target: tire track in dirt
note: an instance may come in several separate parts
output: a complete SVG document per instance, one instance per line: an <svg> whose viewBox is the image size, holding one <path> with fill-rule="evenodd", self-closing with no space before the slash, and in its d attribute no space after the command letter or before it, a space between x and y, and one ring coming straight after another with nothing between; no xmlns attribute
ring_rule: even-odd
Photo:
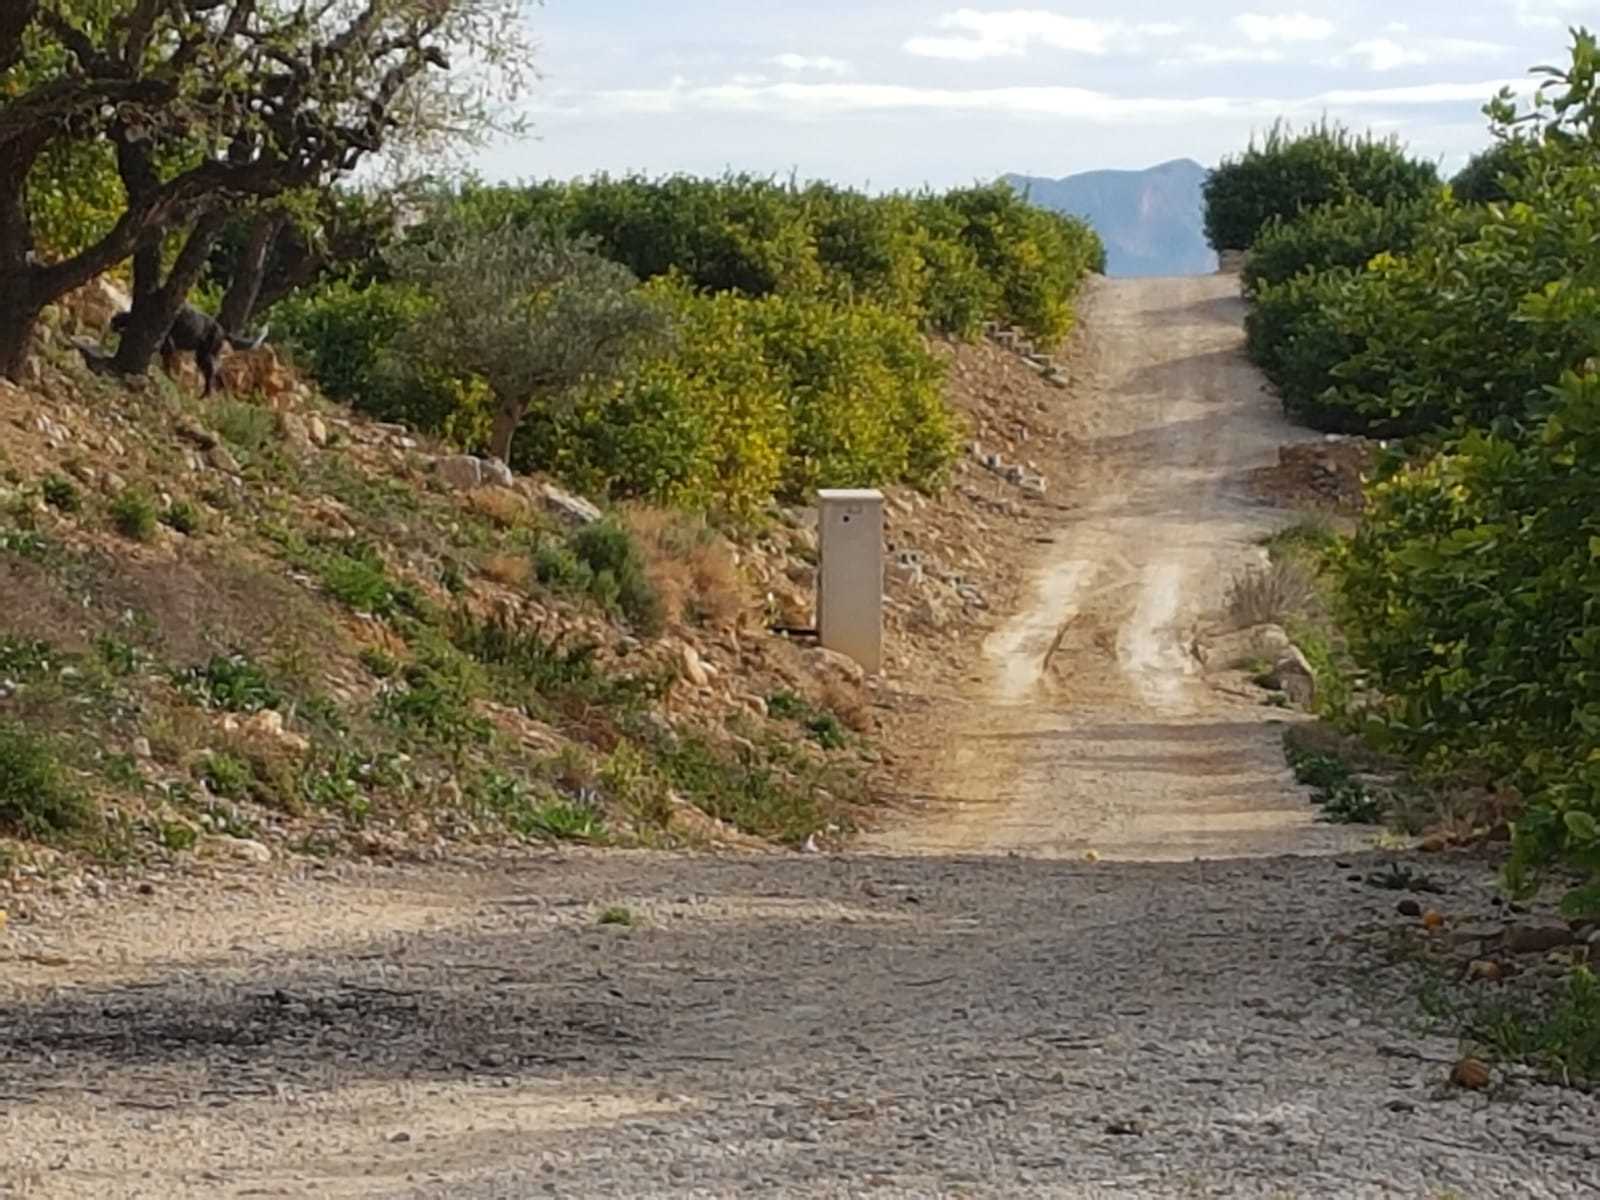
<svg viewBox="0 0 1600 1200"><path fill-rule="evenodd" d="M1196 632L1221 606L1230 577L1264 555L1259 540L1289 518L1246 495L1244 474L1273 460L1278 445L1311 436L1287 424L1243 353L1242 303L1231 275L1185 279L1105 281L1093 291L1086 316L1099 333L1078 365L1071 434L1083 445L1085 472L1073 495L1076 510L1031 576L1028 605L985 642L985 673L977 695L947 716L921 794L933 797L926 809L864 839L868 848L893 853L998 852L1159 860L1336 851L1362 844L1362 833L1317 825L1278 748L1281 714L1221 697L1208 687L1190 650Z"/></svg>

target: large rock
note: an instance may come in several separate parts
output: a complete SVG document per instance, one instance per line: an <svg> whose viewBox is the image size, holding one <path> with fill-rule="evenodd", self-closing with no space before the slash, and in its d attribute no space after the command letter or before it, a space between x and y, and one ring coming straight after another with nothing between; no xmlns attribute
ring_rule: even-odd
<svg viewBox="0 0 1600 1200"><path fill-rule="evenodd" d="M679 668L684 678L694 686L703 688L710 686L710 676L706 666L693 646L685 644L681 648Z"/></svg>
<svg viewBox="0 0 1600 1200"><path fill-rule="evenodd" d="M859 663L845 655L822 647L816 647L806 652L805 659L810 670L820 678L831 679L851 685L859 686L865 681L865 670Z"/></svg>
<svg viewBox="0 0 1600 1200"><path fill-rule="evenodd" d="M544 483L539 488L540 498L548 511L569 524L579 526L590 524L600 521L603 515L598 507L586 499L568 492L552 484Z"/></svg>
<svg viewBox="0 0 1600 1200"><path fill-rule="evenodd" d="M435 464L438 475L447 485L457 490L471 490L483 485L483 461L472 455L453 455L439 458Z"/></svg>
<svg viewBox="0 0 1600 1200"><path fill-rule="evenodd" d="M285 441L296 450L311 450L313 443L307 423L299 414L288 411L279 412L278 422Z"/></svg>
<svg viewBox="0 0 1600 1200"><path fill-rule="evenodd" d="M480 466L480 476L484 486L493 486L508 489L514 487L514 475L506 464L497 458L490 457L479 460Z"/></svg>
<svg viewBox="0 0 1600 1200"><path fill-rule="evenodd" d="M1309 708L1315 703L1316 691L1315 674L1309 662L1298 647L1291 645L1280 653L1271 670L1268 681L1271 686L1283 692L1296 704L1304 708Z"/></svg>
<svg viewBox="0 0 1600 1200"><path fill-rule="evenodd" d="M1262 624L1202 638L1196 644L1198 656L1209 671L1236 669L1251 663L1274 663L1293 646L1287 633L1277 624Z"/></svg>

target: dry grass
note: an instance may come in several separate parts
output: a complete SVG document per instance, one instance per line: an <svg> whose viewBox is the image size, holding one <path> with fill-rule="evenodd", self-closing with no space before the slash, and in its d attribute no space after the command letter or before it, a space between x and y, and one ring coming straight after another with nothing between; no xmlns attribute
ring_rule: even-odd
<svg viewBox="0 0 1600 1200"><path fill-rule="evenodd" d="M526 556L506 553L496 553L486 556L481 565L481 570L485 577L496 583L510 588L521 589L528 585L531 575L531 562Z"/></svg>
<svg viewBox="0 0 1600 1200"><path fill-rule="evenodd" d="M529 525L532 517L532 509L526 498L514 490L498 487L487 487L468 492L465 497L468 507L502 529L511 529Z"/></svg>
<svg viewBox="0 0 1600 1200"><path fill-rule="evenodd" d="M821 693L822 706L831 711L848 727L857 733L868 734L874 730L875 723L867 703L859 688L844 683L839 680L830 678L824 682Z"/></svg>
<svg viewBox="0 0 1600 1200"><path fill-rule="evenodd" d="M1314 582L1304 568L1292 561L1279 559L1266 567L1253 567L1236 575L1230 583L1226 597L1226 609L1232 624L1240 629L1267 623L1282 624L1286 619L1307 615L1315 605L1316 593Z"/></svg>
<svg viewBox="0 0 1600 1200"><path fill-rule="evenodd" d="M670 620L687 619L713 628L735 625L746 604L745 588L727 540L702 522L681 515L648 508L634 508L627 511L624 520L645 559L647 575L662 601Z"/></svg>

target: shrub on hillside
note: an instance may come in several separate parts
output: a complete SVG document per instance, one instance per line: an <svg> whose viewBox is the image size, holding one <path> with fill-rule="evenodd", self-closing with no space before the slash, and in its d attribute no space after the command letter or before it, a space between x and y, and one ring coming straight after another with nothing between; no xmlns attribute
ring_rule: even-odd
<svg viewBox="0 0 1600 1200"><path fill-rule="evenodd" d="M1414 431L1462 420L1479 426L1528 420L1564 371L1578 367L1598 348L1586 323L1530 319L1534 309L1556 300L1572 301L1571 276L1600 267L1600 166L1568 169L1514 206L1464 209L1443 206L1408 256L1380 254L1364 270L1345 277L1335 270L1307 285L1298 280L1263 290L1252 324L1252 349L1280 386L1287 409L1322 427L1383 432ZM1293 322L1285 326L1277 314L1293 309Z"/></svg>
<svg viewBox="0 0 1600 1200"><path fill-rule="evenodd" d="M1474 430L1450 441L1437 456L1402 470L1373 489L1367 520L1339 560L1340 592L1352 651L1387 700L1372 726L1388 743L1440 772L1514 784L1530 803L1516 826L1519 860L1530 865L1556 855L1600 872L1600 630L1589 615L1600 586L1599 527L1593 503L1600 486L1600 375L1569 375L1560 388L1560 402L1536 437L1515 440ZM1600 893L1591 893L1584 904L1600 909Z"/></svg>
<svg viewBox="0 0 1600 1200"><path fill-rule="evenodd" d="M1381 204L1418 200L1436 190L1439 182L1434 164L1409 158L1396 140L1355 135L1343 127L1325 122L1296 135L1284 124L1275 125L1259 146L1253 141L1241 157L1226 160L1208 176L1204 186L1206 238L1219 251L1250 249L1259 233L1275 218L1290 219L1307 209L1359 197Z"/></svg>
<svg viewBox="0 0 1600 1200"><path fill-rule="evenodd" d="M489 451L509 464L514 435L529 413L569 407L585 387L627 377L637 362L671 341L667 313L640 291L633 275L624 267L599 255L588 241L507 222L485 230L456 212L437 217L429 237L412 243L391 255L396 275L428 296L427 308L412 315L396 339L396 356L420 375L439 369L456 378L480 378L494 395Z"/></svg>
<svg viewBox="0 0 1600 1200"><path fill-rule="evenodd" d="M1451 179L1450 184L1455 199L1464 204L1502 203L1511 199L1512 191L1526 174L1534 156L1535 148L1523 140L1508 138L1473 156L1462 170Z"/></svg>
<svg viewBox="0 0 1600 1200"><path fill-rule="evenodd" d="M570 410L538 413L526 425L522 446L528 462L542 463L594 492L748 519L779 495L797 500L818 486L937 485L955 456L956 430L942 393L943 370L911 323L872 305L778 296L753 301L733 294L699 296L664 280L651 290L676 312L682 336L674 354L647 365L623 386L593 393Z"/></svg>
<svg viewBox="0 0 1600 1200"><path fill-rule="evenodd" d="M595 389L569 409L534 413L525 425L520 444L521 462L542 464L588 492L694 510L716 510L741 518L753 516L768 504L781 479L792 436L788 405L781 383L750 330L750 312L756 303L730 293L702 297L676 282L662 280L649 288L657 301L671 309L680 336L675 352L645 364L631 381L610 389Z"/></svg>
<svg viewBox="0 0 1600 1200"><path fill-rule="evenodd" d="M1374 202L1361 196L1306 210L1293 218L1276 217L1259 233L1246 258L1241 276L1247 292L1253 294L1305 272L1322 272L1334 267L1361 268L1380 252L1407 253L1437 206L1430 200Z"/></svg>

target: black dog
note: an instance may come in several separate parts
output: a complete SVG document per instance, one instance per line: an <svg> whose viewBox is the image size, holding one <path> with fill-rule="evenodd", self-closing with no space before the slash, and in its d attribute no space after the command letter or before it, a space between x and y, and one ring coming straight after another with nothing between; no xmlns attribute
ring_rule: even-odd
<svg viewBox="0 0 1600 1200"><path fill-rule="evenodd" d="M180 309L159 350L170 373L174 356L182 351L192 353L205 382L204 395L212 394L219 371L219 360L224 349L231 345L234 349L252 350L258 348L265 342L269 330L264 329L255 340L242 340L229 335L216 320L191 305L186 304ZM132 314L124 311L111 320L111 330L120 333L125 330Z"/></svg>

